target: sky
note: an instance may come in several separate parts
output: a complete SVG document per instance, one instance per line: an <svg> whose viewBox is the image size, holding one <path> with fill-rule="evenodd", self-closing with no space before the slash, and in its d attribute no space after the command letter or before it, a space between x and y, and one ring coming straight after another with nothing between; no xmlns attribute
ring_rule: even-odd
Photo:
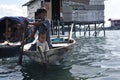
<svg viewBox="0 0 120 80"><path fill-rule="evenodd" d="M27 7L23 6L25 7L21 6L30 0L1 0L0 3L0 18L6 16L25 16L26 18L27 14Z"/></svg>
<svg viewBox="0 0 120 80"><path fill-rule="evenodd" d="M120 19L120 0L106 0L105 3L105 19L110 19L108 18L115 19Z"/></svg>
<svg viewBox="0 0 120 80"><path fill-rule="evenodd" d="M6 16L25 16L26 18L27 14L27 7L23 6L25 7L21 6L30 0L1 0L0 3L0 18ZM109 18L114 19L120 19L120 7L119 9L120 5L120 0L105 0L105 17L106 25L110 24L109 23L108 20Z"/></svg>

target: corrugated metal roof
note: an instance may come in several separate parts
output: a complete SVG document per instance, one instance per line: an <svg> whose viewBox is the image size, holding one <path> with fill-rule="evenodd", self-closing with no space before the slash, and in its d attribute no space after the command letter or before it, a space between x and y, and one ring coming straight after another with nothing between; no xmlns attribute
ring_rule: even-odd
<svg viewBox="0 0 120 80"><path fill-rule="evenodd" d="M23 6L28 6L33 2L37 0L30 0L30 1L22 5Z"/></svg>
<svg viewBox="0 0 120 80"><path fill-rule="evenodd" d="M89 1L91 0L68 0L70 1L82 3L87 4L89 4Z"/></svg>
<svg viewBox="0 0 120 80"><path fill-rule="evenodd" d="M87 4L89 4L89 0L68 0L70 1L82 3ZM30 1L22 5L23 6L28 6L33 2L37 0L30 0Z"/></svg>
<svg viewBox="0 0 120 80"><path fill-rule="evenodd" d="M87 10L104 10L104 5L71 5L69 6L75 7L79 9L84 10L84 9Z"/></svg>

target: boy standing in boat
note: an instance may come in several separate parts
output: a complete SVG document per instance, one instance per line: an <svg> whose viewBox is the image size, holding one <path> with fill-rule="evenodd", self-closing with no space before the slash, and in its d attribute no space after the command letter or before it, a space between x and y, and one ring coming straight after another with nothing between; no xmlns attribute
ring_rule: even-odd
<svg viewBox="0 0 120 80"><path fill-rule="evenodd" d="M37 16L36 22L32 23L29 24L35 25L35 29L33 33L32 32L31 37L28 38L30 38L35 35L35 34L37 31L37 29L39 33L41 30L40 29L42 28L40 28L43 23L46 28L47 26L47 30L45 31L46 35L46 40L48 44L49 48L53 48L52 47L50 39L50 29L51 31L50 27L51 29L51 25L49 21L49 20L46 19L47 15L47 13L46 9L40 8L42 9L38 9L36 12L36 16Z"/></svg>

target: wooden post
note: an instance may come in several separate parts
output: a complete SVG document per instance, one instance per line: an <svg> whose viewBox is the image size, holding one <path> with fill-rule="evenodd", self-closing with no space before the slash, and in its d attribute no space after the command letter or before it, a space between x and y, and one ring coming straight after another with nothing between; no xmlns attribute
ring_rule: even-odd
<svg viewBox="0 0 120 80"><path fill-rule="evenodd" d="M58 36L56 37L60 38L60 22L61 21L57 20L57 24L58 30L57 29L58 33Z"/></svg>
<svg viewBox="0 0 120 80"><path fill-rule="evenodd" d="M51 24L51 33L53 36L54 32L54 23L52 19Z"/></svg>
<svg viewBox="0 0 120 80"><path fill-rule="evenodd" d="M90 31L90 24L88 24L89 32L89 38L91 34Z"/></svg>
<svg viewBox="0 0 120 80"><path fill-rule="evenodd" d="M81 37L81 25L79 23L79 34Z"/></svg>
<svg viewBox="0 0 120 80"><path fill-rule="evenodd" d="M6 29L5 34L7 32L8 28L8 17L6 20ZM8 40L8 36L6 36L6 40Z"/></svg>
<svg viewBox="0 0 120 80"><path fill-rule="evenodd" d="M84 24L84 36L86 36L86 29Z"/></svg>
<svg viewBox="0 0 120 80"><path fill-rule="evenodd" d="M103 22L103 26L104 36L106 35L105 31L105 27Z"/></svg>
<svg viewBox="0 0 120 80"><path fill-rule="evenodd" d="M61 23L62 29L62 35L64 35L64 25L65 24Z"/></svg>
<svg viewBox="0 0 120 80"><path fill-rule="evenodd" d="M95 38L97 36L96 27L97 27L95 22Z"/></svg>

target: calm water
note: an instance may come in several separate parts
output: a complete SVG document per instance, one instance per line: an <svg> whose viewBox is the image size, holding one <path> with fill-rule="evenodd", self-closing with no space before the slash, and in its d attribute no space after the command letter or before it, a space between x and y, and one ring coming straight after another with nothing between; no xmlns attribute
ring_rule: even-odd
<svg viewBox="0 0 120 80"><path fill-rule="evenodd" d="M94 37L80 37L78 32L75 39L76 41L76 43L71 55L68 55L62 63L61 65L55 66L50 66L45 74L43 69L40 65L26 59L26 57L24 57L24 61L25 60L22 67L17 65L17 57L4 59L0 59L0 80L120 80L120 34L119 36L120 31L107 31L106 33L106 37L101 37L101 36L96 38Z"/></svg>

